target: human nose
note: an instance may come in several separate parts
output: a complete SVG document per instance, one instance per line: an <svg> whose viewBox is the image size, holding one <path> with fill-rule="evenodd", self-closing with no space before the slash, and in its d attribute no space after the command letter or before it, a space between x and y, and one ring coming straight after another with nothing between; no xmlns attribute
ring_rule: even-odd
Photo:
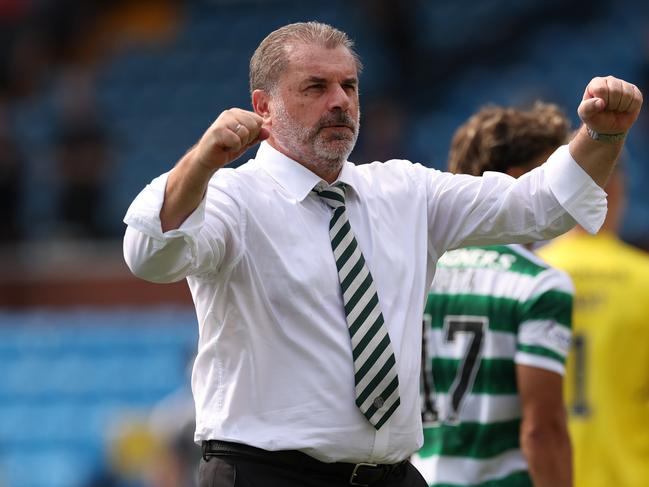
<svg viewBox="0 0 649 487"><path fill-rule="evenodd" d="M347 112L351 103L350 96L346 91L343 86L336 84L333 88L331 94L329 98L329 110L340 109Z"/></svg>

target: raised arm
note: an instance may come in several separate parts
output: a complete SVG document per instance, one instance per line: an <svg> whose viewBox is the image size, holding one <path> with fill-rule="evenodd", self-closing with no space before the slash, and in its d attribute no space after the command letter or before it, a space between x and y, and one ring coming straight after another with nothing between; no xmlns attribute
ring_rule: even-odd
<svg viewBox="0 0 649 487"><path fill-rule="evenodd" d="M583 168L601 188L605 185L617 160L623 147L625 135L637 119L640 111L643 99L641 92L635 85L611 76L593 78L586 88L578 112L583 124L569 145L570 152L575 161Z"/></svg>
<svg viewBox="0 0 649 487"><path fill-rule="evenodd" d="M196 145L190 149L169 174L165 190L164 200L160 213L160 219L163 232L178 228L198 206L203 198L210 179L217 170L236 159L252 146L268 137L268 129L262 128L263 118L253 112L235 108L223 111L204 134Z"/></svg>
<svg viewBox="0 0 649 487"><path fill-rule="evenodd" d="M126 263L134 274L144 279L155 282L173 282L208 269L216 270L229 253L237 252L236 231L239 207L235 196L227 191L218 191L201 207L212 175L219 169L237 158L251 146L268 137L268 130L262 127L263 119L255 113L234 108L222 112L194 147L190 149L171 171L153 180L136 198L128 210L124 220L127 225L124 240L124 255ZM206 212L211 214L210 238L199 238L199 234L204 231L204 217Z"/></svg>

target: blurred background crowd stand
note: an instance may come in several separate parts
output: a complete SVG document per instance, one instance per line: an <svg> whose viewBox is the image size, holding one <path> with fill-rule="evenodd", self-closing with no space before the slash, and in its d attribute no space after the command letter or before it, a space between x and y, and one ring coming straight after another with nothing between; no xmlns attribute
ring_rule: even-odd
<svg viewBox="0 0 649 487"><path fill-rule="evenodd" d="M361 80L362 131L351 161L362 163L398 157L443 169L451 136L459 124L484 104L526 105L538 98L559 104L577 125L576 106L592 76L612 74L640 84L649 94L649 1L633 0L614 2L575 0L327 0L0 0L0 373L0 487L191 487L198 453L192 443L192 412L186 367L197 340L196 320L185 283L155 285L136 280L127 270L121 257L122 218L131 200L151 178L171 168L224 108L250 108L247 77L248 62L257 44L272 30L292 21L317 20L334 24L354 37L365 67ZM649 250L649 109L628 139L629 203L621 234L626 241Z"/></svg>

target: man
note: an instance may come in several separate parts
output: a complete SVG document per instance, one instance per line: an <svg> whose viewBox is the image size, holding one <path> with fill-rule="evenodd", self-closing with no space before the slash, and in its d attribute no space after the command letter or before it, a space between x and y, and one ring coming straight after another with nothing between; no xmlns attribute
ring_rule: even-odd
<svg viewBox="0 0 649 487"><path fill-rule="evenodd" d="M472 247L450 251L441 257L425 310L422 386L422 417L424 424L424 445L413 461L431 486L502 486L569 487L571 483L571 455L562 396L562 379L570 338L573 287L568 275L548 266L523 245ZM455 132L449 156L449 168L452 173L481 175L487 171L496 171L519 177L538 166L568 138L570 123L556 106L538 103L529 110L488 106L475 114Z"/></svg>
<svg viewBox="0 0 649 487"><path fill-rule="evenodd" d="M571 228L576 221L595 231L606 213L602 186L622 146L622 135L612 144L595 138L626 133L638 116L642 98L635 86L614 78L595 78L588 86L579 110L592 135L585 128L542 167L517 183L500 175L482 179L441 173L403 160L356 166L346 160L357 140L359 117L358 78L360 63L346 34L321 23L297 23L276 30L264 39L251 59L250 77L253 112L235 108L224 111L171 171L154 180L135 200L126 214L125 259L134 274L157 283L187 279L197 308L200 335L192 382L197 411L196 441L202 442L201 485L232 485L233 481L266 486L355 485L418 486L425 482L406 459L421 446L422 434L418 409L422 310L438 256L453 246L548 238ZM262 140L256 157L233 171L222 167Z"/></svg>
<svg viewBox="0 0 649 487"><path fill-rule="evenodd" d="M609 210L600 234L592 236L578 227L538 251L550 262L568 272L573 278L576 290L573 322L575 335L567 363L566 394L569 416L569 427L574 449L574 479L576 487L599 487L616 485L628 487L649 486L649 330L649 256L621 241L617 236L624 206L625 194L623 169L616 169L606 187Z"/></svg>

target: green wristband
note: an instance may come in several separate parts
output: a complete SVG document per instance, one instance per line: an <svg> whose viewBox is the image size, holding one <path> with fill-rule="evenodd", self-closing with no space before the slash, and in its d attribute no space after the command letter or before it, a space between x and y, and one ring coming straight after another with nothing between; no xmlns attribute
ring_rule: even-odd
<svg viewBox="0 0 649 487"><path fill-rule="evenodd" d="M619 142L624 140L628 132L624 132L612 134L605 134L599 133L586 126L587 132L590 138L597 141L611 144Z"/></svg>

